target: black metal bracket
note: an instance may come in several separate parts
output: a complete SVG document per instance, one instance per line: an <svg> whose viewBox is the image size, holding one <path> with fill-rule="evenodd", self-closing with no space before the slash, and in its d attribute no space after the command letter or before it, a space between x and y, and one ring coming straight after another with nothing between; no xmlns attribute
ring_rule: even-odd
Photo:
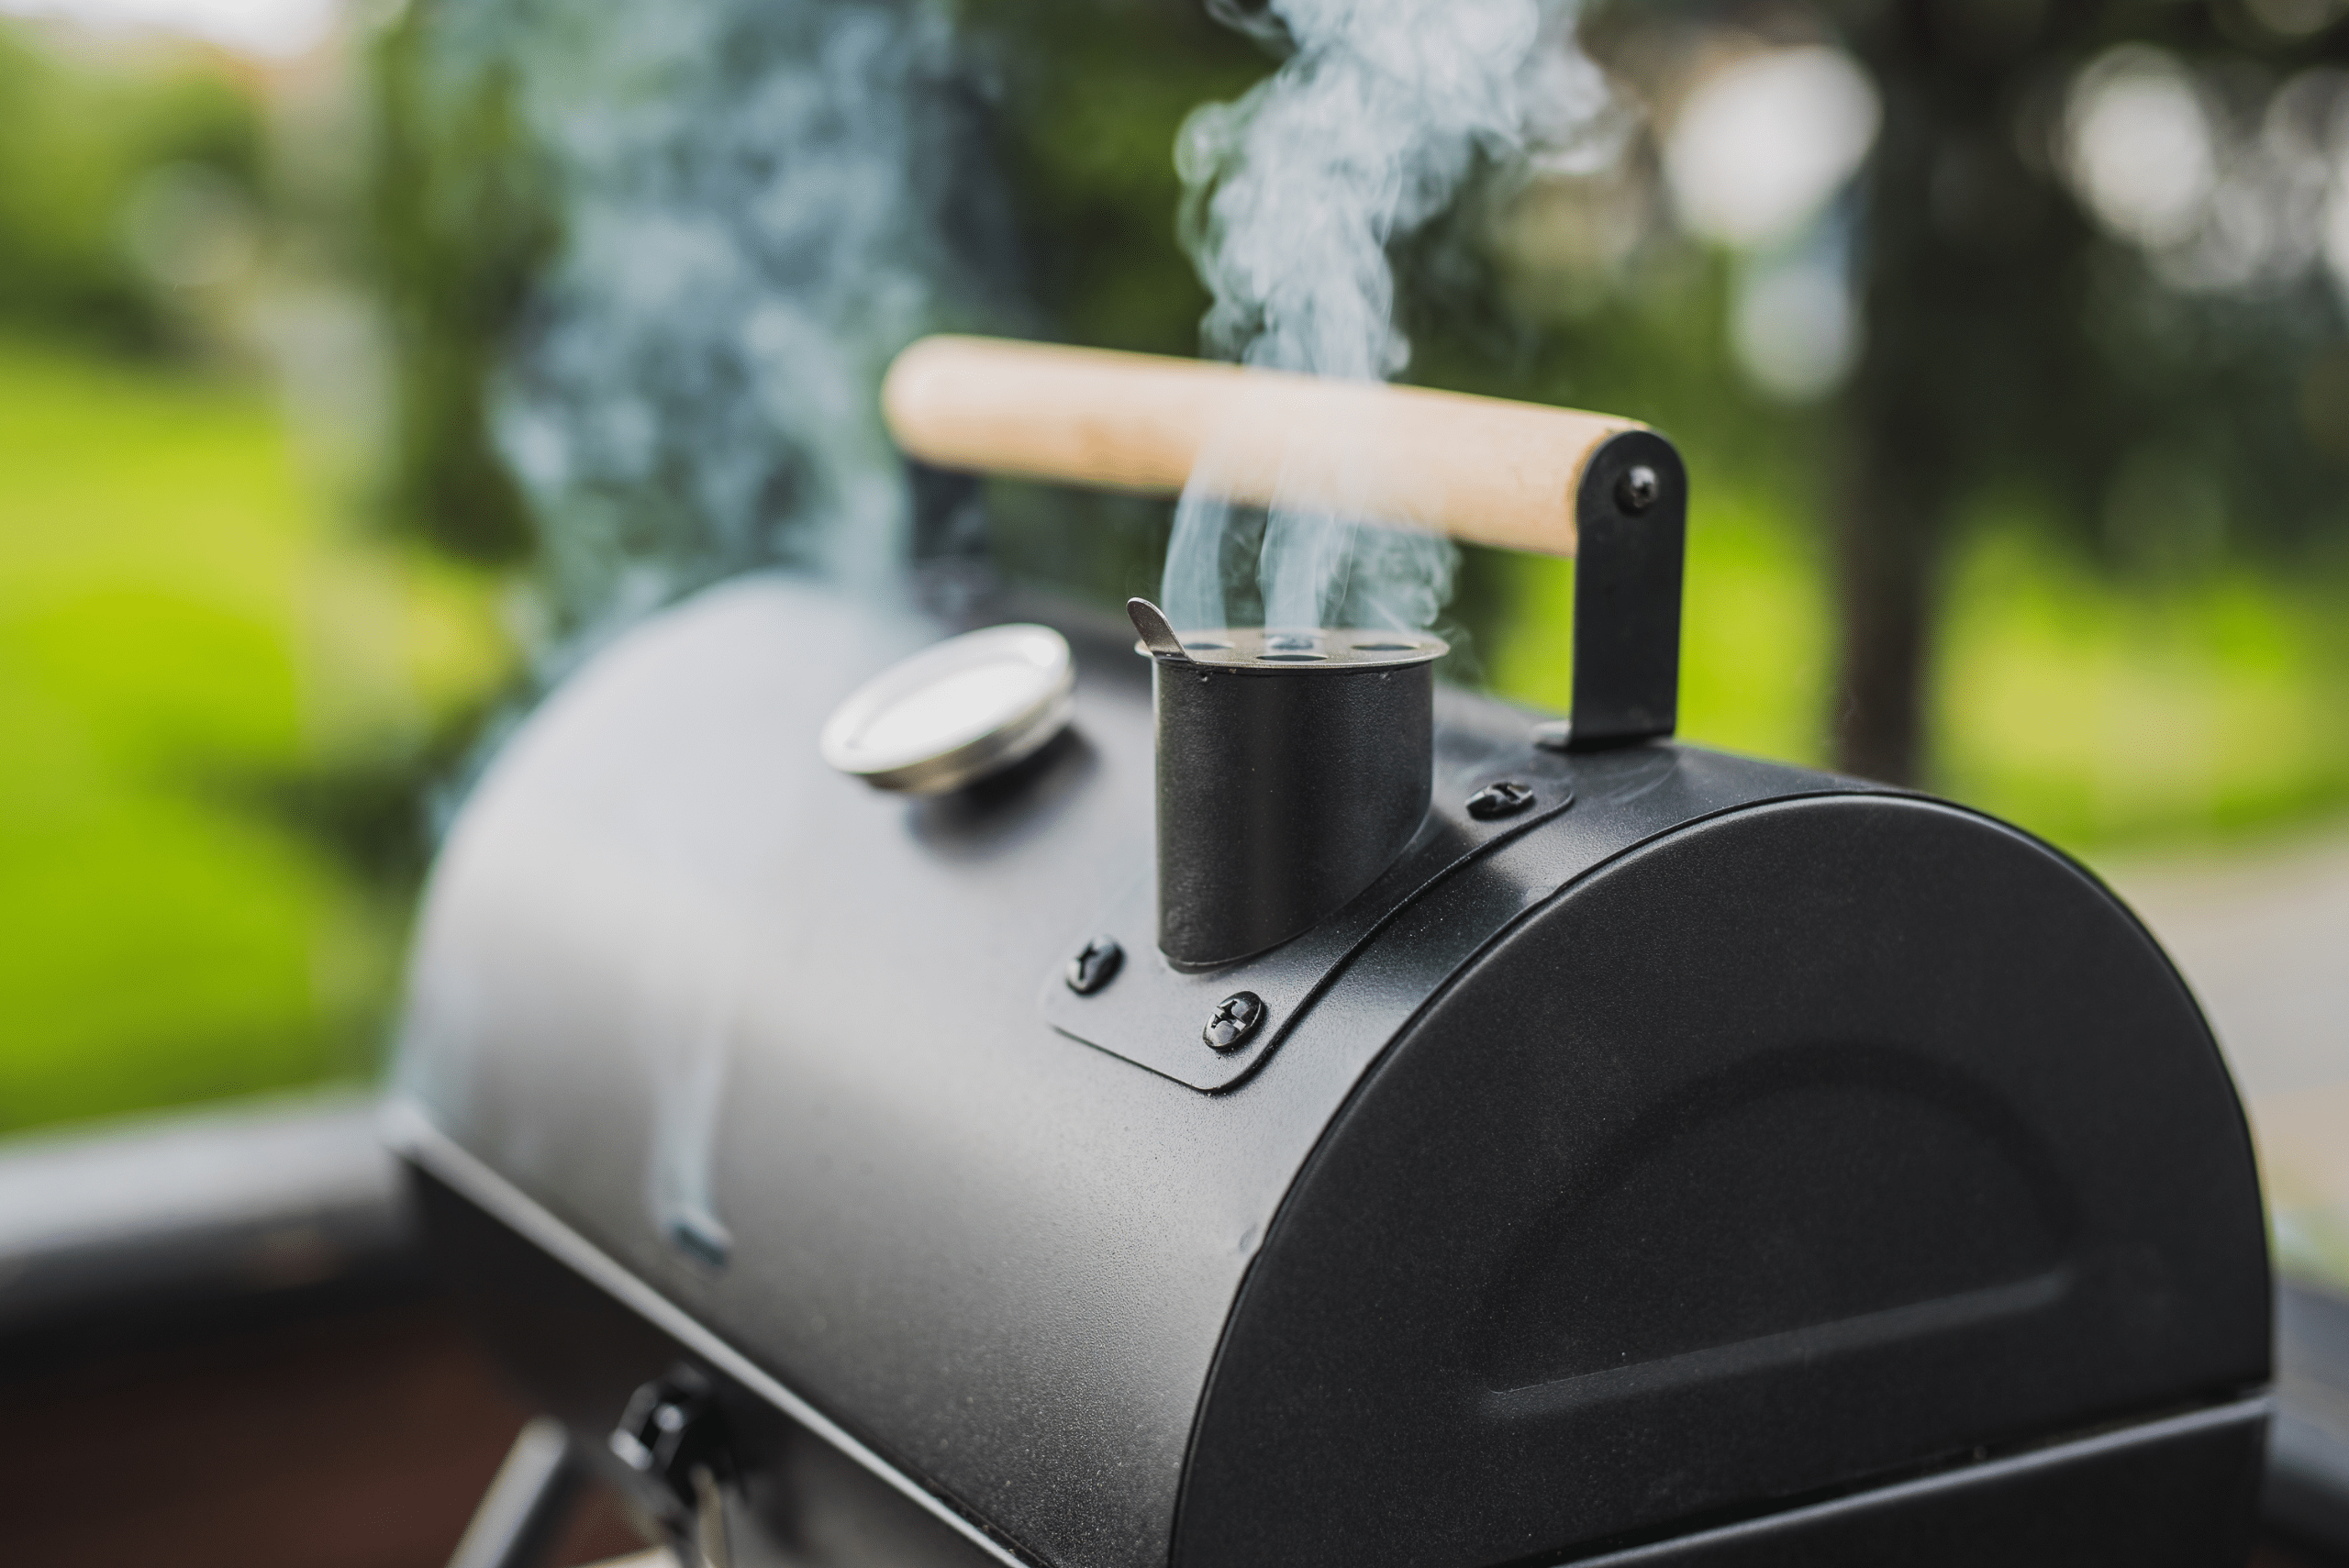
<svg viewBox="0 0 2349 1568"><path fill-rule="evenodd" d="M1497 751L1481 735L1455 735L1458 753L1447 755L1440 736L1433 801L1418 836L1383 876L1342 910L1271 951L1202 973L1176 970L1155 946L1158 901L1152 881L1144 877L1095 918L1090 937L1075 936L1066 951L1080 956L1107 938L1119 947L1121 962L1108 978L1087 987L1072 984L1068 965L1057 962L1039 990L1042 1016L1058 1031L1195 1088L1212 1094L1234 1087L1260 1068L1309 1005L1366 943L1408 905L1469 863L1567 809L1575 800L1575 762L1533 745ZM1243 991L1256 997L1264 1018L1243 1040L1227 1049L1210 1046L1202 1034L1221 1002ZM1517 784L1523 796L1497 813L1475 805L1502 783Z"/></svg>
<svg viewBox="0 0 2349 1568"><path fill-rule="evenodd" d="M1569 749L1584 751L1672 735L1675 729L1687 486L1685 466L1671 442L1651 430L1635 430L1610 437L1586 461L1576 497L1577 555L1574 629L1573 687Z"/></svg>

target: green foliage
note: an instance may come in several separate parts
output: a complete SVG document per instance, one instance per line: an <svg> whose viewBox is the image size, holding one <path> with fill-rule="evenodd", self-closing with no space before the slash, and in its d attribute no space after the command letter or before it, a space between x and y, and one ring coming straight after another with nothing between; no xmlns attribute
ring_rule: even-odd
<svg viewBox="0 0 2349 1568"><path fill-rule="evenodd" d="M321 850L223 797L230 780L297 763L304 728L290 627L305 520L270 409L245 394L144 378L10 346L0 350L0 447L12 453L0 543L0 725L11 738L0 780L0 990L10 1008L0 1062L0 1128L299 1083L362 1070L369 1052L351 1030L383 978L384 953L361 906Z"/></svg>
<svg viewBox="0 0 2349 1568"><path fill-rule="evenodd" d="M1178 355L1197 352L1198 318L1208 302L1176 239L1175 218L1181 190L1173 161L1176 131L1199 104L1239 96L1273 63L1255 43L1210 19L1205 7L1181 0L967 0L964 15L993 78L998 151L1016 195L1032 291L1063 341Z"/></svg>
<svg viewBox="0 0 2349 1568"><path fill-rule="evenodd" d="M2254 836L2349 807L2349 572L2337 562L2290 584L2240 563L2167 584L2117 577L2047 527L2013 514L1986 517L1971 529L1954 562L1932 706L1943 791L2079 852ZM1682 733L1694 742L1819 765L1826 761L1821 720L1832 688L1832 621L1820 533L1768 488L1742 482L1733 469L1706 476L1700 462L1691 521L1682 667ZM1499 693L1538 707L1563 709L1569 688L1573 562L1506 556L1493 561L1485 675Z"/></svg>
<svg viewBox="0 0 2349 1568"><path fill-rule="evenodd" d="M2071 847L2231 836L2341 810L2349 798L2349 577L2338 562L2305 572L2297 582L2221 559L2192 576L2165 581L2118 579L2048 529L2013 515L1973 530L1955 564L1934 696L1944 788Z"/></svg>
<svg viewBox="0 0 2349 1568"><path fill-rule="evenodd" d="M391 504L415 547L344 539L289 460L281 417L252 389L28 346L27 331L121 350L171 347L184 306L133 259L128 213L158 172L197 167L269 211L261 117L245 88L207 68L61 63L0 30L0 1129L360 1074L371 1070L424 844L417 805L512 668L489 608L496 579L460 565L520 561L532 534L488 432L489 395L562 237L559 193L499 72L436 77L431 47L458 0L417 0L373 44L375 126L366 250L395 350ZM2335 519L2349 452L2349 363L2332 301L2308 290L2185 299L2082 219L2046 172L2009 165L2040 204L2025 243L1918 231L1917 271L1879 306L1889 362L1919 382L1877 403L1956 421L1919 461L1952 481L1941 656L1925 690L1945 788L2077 849L2246 829L2349 803L2349 628ZM1748 390L1726 347L1735 261L1656 228L1604 266L1564 261L1596 220L1565 183L1487 181L1443 221L1396 248L1415 381L1632 415L1675 437L1696 480L1685 653L1684 730L1698 742L1818 762L1836 686L1831 514L1865 424L1852 406L1789 410ZM1243 94L1274 62L1187 0L962 0L983 118L1011 190L1032 333L1105 347L1189 353L1206 299L1177 241L1174 139L1194 106ZM996 564L1010 576L1113 602L1156 583L1165 505L1002 484L991 486ZM1469 550L1460 584L1461 674L1538 706L1564 701L1572 563ZM2198 27L2206 6L2170 5L2073 34L2042 65L2056 72L2133 27ZM2034 77L1986 87L1978 125L2005 127ZM2188 53L2268 47L2200 33L2163 37Z"/></svg>
<svg viewBox="0 0 2349 1568"><path fill-rule="evenodd" d="M1863 224L1869 360L1842 402L1789 409L1753 392L1729 353L1730 298L1741 262L1656 222L1654 147L1634 142L1621 176L1645 190L1635 246L1601 261L1573 254L1612 218L1567 182L1486 179L1444 219L1394 249L1417 382L1607 410L1654 422L1682 444L1696 482L1687 662L1689 732L1720 744L1817 761L1831 717L1853 707L1838 674L1855 482L1869 475L1927 517L1926 600L1948 614L1915 691L1946 786L2075 843L2206 831L2349 800L2343 740L2327 706L2343 676L2327 625L2349 447L2349 363L2337 306L2318 284L2190 295L2164 282L2138 251L2098 230L2041 155L2066 73L2121 39L2153 39L2192 61L2231 62L2248 104L2281 77L2349 46L2349 24L2294 44L2255 35L2210 5L1952 7L1920 0L1820 7L1807 19L1737 0L1627 1L1594 14L1591 45L1632 77L1698 27L1734 24L1790 39L1842 29L1887 94L1887 132L1869 199L1842 219ZM1275 66L1262 47L1184 0L963 0L958 11L1017 222L1034 335L1099 346L1188 353L1206 299L1177 241L1174 140L1194 107L1242 95ZM446 2L413 7L384 44L384 232L405 366L403 462L417 517L507 519L454 543L480 557L519 547L519 522L483 432L482 390L556 233L555 205L495 82L458 105L423 92L422 41L447 16ZM1154 583L1170 513L1163 504L992 484L996 563L1012 577L1111 604ZM1465 649L1454 673L1536 701L1562 695L1571 565L1468 551L1453 613ZM2169 683L2199 716L2168 732L2116 717ZM2260 713L2293 738L2260 741Z"/></svg>
<svg viewBox="0 0 2349 1568"><path fill-rule="evenodd" d="M83 64L34 48L13 28L0 26L0 322L91 341L112 349L151 351L170 347L177 339L167 289L139 269L128 234L138 201L161 195L157 180L173 172L198 169L258 206L262 186L262 130L257 108L247 94L220 72L181 61L148 66Z"/></svg>
<svg viewBox="0 0 2349 1568"><path fill-rule="evenodd" d="M493 563L518 561L530 550L530 532L519 492L492 446L487 397L501 353L519 327L531 285L560 238L547 173L518 122L510 72L493 72L461 88L441 81L433 69L432 31L443 6L423 0L407 7L377 40L373 58L377 112L373 248L378 293L394 331L394 421L389 459L391 508L400 525L461 559Z"/></svg>
<svg viewBox="0 0 2349 1568"><path fill-rule="evenodd" d="M1025 290L1038 312L1033 335L1079 345L1189 356L1198 350L1198 322L1209 302L1176 238L1180 189L1173 151L1182 120L1198 105L1243 94L1272 63L1255 43L1218 24L1189 0L966 0L963 13L973 51L982 63L996 154L1010 189ZM991 548L996 568L1012 579L1117 606L1134 594L1155 594L1172 517L1170 503L997 483L988 487Z"/></svg>
<svg viewBox="0 0 2349 1568"><path fill-rule="evenodd" d="M0 992L9 1009L0 1038L0 1129L362 1074L373 1069L416 869L417 758L502 680L508 662L479 586L440 568L337 541L291 461L278 411L255 391L176 371L121 365L0 339L0 689L8 764L0 771ZM369 866L287 811L289 800L320 812L367 806L366 780L392 780L397 820L376 824L380 858Z"/></svg>
<svg viewBox="0 0 2349 1568"><path fill-rule="evenodd" d="M2227 544L2287 562L2343 534L2344 453L2306 417L2310 379L2343 353L2343 314L2320 270L2289 284L2194 292L2158 278L2139 250L2099 231L2055 169L2051 86L2115 43L2166 47L2238 100L2221 110L2247 120L2285 112L2267 98L2288 72L2349 58L2349 33L2291 41L2235 22L2228 6L2115 3L2053 7L2038 25L1965 50L1936 33L1920 4L1857 9L1849 38L1875 73L1890 108L1868 186L1870 350L1847 414L1854 426L1886 428L1915 473L1911 487L1960 512L1993 493L2031 492L2033 524L2071 539L2122 571L2218 560ZM2311 122L2342 111L2337 95L2310 106ZM2148 459L2183 484L2142 483ZM1959 159L1967 177L1964 201L1947 194ZM1897 407L1897 422L1876 418L1870 404Z"/></svg>

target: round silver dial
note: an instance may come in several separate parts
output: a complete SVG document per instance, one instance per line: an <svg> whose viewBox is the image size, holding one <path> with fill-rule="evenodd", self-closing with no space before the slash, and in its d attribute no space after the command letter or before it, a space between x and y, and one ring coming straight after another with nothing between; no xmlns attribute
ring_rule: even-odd
<svg viewBox="0 0 2349 1568"><path fill-rule="evenodd" d="M1041 749L1065 727L1073 711L1074 665L1067 641L1056 631L1039 624L1008 624L954 637L901 660L867 682L833 710L818 741L826 762L880 789L934 795L959 788L1008 767Z"/></svg>

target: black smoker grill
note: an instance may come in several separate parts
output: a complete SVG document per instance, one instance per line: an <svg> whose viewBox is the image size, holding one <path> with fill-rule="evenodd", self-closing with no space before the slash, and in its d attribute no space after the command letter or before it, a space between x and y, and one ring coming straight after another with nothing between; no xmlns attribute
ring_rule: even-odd
<svg viewBox="0 0 2349 1568"><path fill-rule="evenodd" d="M1495 1568L1506 1564L2223 1564L2245 1554L2266 1418L2270 1307L2260 1199L2243 1114L2197 1005L2145 930L2089 874L2013 828L1933 799L1672 741L1685 480L1666 442L1613 425L1570 457L1580 554L1572 728L1428 683L1433 639L1321 628L1179 635L1140 603L1133 633L1063 617L1075 697L941 751L926 795L872 789L818 757L827 718L876 672L963 628L779 576L735 582L664 615L599 656L518 734L460 818L437 868L417 948L395 1127L440 1253L517 1377L565 1431L475 1535L473 1562L522 1561L562 1476L600 1469L688 1556L730 1564L1049 1564L1061 1568Z"/></svg>

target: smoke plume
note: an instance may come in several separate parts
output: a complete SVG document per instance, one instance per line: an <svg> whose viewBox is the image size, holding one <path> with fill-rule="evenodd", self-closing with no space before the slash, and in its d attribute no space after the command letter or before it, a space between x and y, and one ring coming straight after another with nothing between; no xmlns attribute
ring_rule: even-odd
<svg viewBox="0 0 2349 1568"><path fill-rule="evenodd" d="M442 0L433 13L427 83L449 125L502 95L522 148L552 184L561 244L503 358L492 401L495 439L526 494L538 532L550 639L540 674L550 681L629 624L693 589L749 567L792 562L870 588L902 564L907 509L904 470L880 424L874 392L890 358L920 333L1018 316L995 292L1014 273L1004 202L979 160L976 106L944 6L875 0ZM645 1197L655 1224L706 1262L724 1257L727 1235L712 1197L710 1157L734 1020L717 1013L683 1040L649 1032L640 1042L657 1092ZM750 958L703 933L652 963L704 996L731 995L726 974ZM704 825L654 815L642 825L652 864ZM435 1073L433 1051L418 1045L403 1059L419 1084Z"/></svg>
<svg viewBox="0 0 2349 1568"><path fill-rule="evenodd" d="M551 175L563 238L495 389L494 433L539 525L560 663L688 590L747 567L788 562L870 584L895 569L903 553L904 473L878 422L872 391L894 352L923 331L1001 317L985 292L1011 272L1005 204L976 156L975 108L945 8L881 0L445 0L432 28L439 87L452 100L502 83L525 141Z"/></svg>
<svg viewBox="0 0 2349 1568"><path fill-rule="evenodd" d="M1585 162L1603 154L1609 97L1602 75L1572 42L1577 0L1275 0L1244 16L1219 0L1218 14L1293 50L1277 72L1235 103L1202 105L1183 125L1174 156L1186 191L1183 239L1214 302L1201 327L1205 352L1249 364L1355 379L1389 379L1408 367L1410 348L1397 326L1390 247L1443 211L1479 166ZM1448 596L1456 553L1447 539L1405 528L1366 526L1341 510L1275 504L1257 523L1216 497L1215 453L1209 449L1179 506L1163 587L1166 608L1178 628L1231 625L1260 599L1264 625L1427 627Z"/></svg>

